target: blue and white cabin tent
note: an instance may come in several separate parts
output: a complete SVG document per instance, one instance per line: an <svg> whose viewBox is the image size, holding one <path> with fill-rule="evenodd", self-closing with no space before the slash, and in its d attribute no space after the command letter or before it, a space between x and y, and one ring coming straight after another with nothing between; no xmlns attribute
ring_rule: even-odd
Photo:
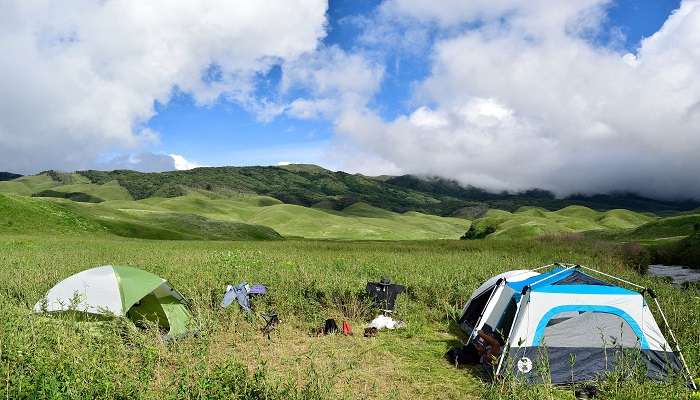
<svg viewBox="0 0 700 400"><path fill-rule="evenodd" d="M542 381L549 374L553 384L566 384L597 379L600 375L618 368L624 359L628 368L632 361L635 367L645 368L647 377L654 379L665 379L673 374L685 374L694 387L693 382L677 343L673 350L662 333L644 297L645 292L658 304L654 292L640 287L641 291L630 290L595 278L583 272L584 266L555 264L549 271L541 273L527 270L511 271L492 278L478 289L467 304L459 321L460 327L474 339L478 330L491 331L504 345L495 373L499 376L511 374L530 382Z"/></svg>

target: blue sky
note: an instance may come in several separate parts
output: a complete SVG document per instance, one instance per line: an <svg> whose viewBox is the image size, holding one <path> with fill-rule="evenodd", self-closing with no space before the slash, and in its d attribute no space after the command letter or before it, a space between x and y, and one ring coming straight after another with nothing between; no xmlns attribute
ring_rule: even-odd
<svg viewBox="0 0 700 400"><path fill-rule="evenodd" d="M333 123L326 120L305 121L284 116L277 117L270 121L260 121L257 116L236 103L221 99L211 106L197 106L189 95L180 93L172 98L165 106L158 104L157 113L146 125L160 133L160 143L150 150L159 153L175 153L205 165L268 165L283 161L315 163L320 161L320 149L325 147L333 136ZM412 83L423 79L431 71L427 54L406 56L391 51L392 43L385 43L385 77L379 91L372 100L372 104L384 118L389 119L408 111L412 92ZM633 53L641 39L656 32L667 18L671 11L678 7L680 0L616 0L610 5L606 30L595 39L601 46L610 43L609 29L618 28L625 36L624 47ZM330 0L327 15L329 28L321 46L338 46L348 52L369 49L366 44L357 42L362 32L362 27L352 20L357 17L372 17L381 1L373 0ZM262 90L262 96L274 96L274 88L279 82L279 69L262 78L268 91Z"/></svg>
<svg viewBox="0 0 700 400"><path fill-rule="evenodd" d="M700 170L700 80L700 0L497 0L330 0L287 0L256 2L229 2L202 0L174 4L168 0L92 0L53 8L50 3L6 0L9 5L0 15L0 52L5 56L0 71L0 169L27 174L49 169L70 170L123 168L150 171L226 165L273 165L284 162L319 164L330 169L369 174L407 174L440 176L493 191L541 188L560 194L629 191L665 198L700 197L700 182L691 171Z"/></svg>

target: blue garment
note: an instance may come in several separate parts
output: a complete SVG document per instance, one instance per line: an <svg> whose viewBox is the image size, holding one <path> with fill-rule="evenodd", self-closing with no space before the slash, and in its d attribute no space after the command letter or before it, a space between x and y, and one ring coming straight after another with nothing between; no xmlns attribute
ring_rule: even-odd
<svg viewBox="0 0 700 400"><path fill-rule="evenodd" d="M262 295L266 294L267 293L267 289L264 285L258 284L256 284L251 287L250 286L249 294Z"/></svg>
<svg viewBox="0 0 700 400"><path fill-rule="evenodd" d="M233 288L234 290L239 304L244 311L248 312L252 312L250 305L248 294L250 286L244 282Z"/></svg>
<svg viewBox="0 0 700 400"><path fill-rule="evenodd" d="M228 285L221 304L222 308L226 308L232 304L235 299L243 310L247 312L252 312L249 295L254 294L262 295L267 293L267 288L263 285L257 284L252 287L245 282L242 282L236 286Z"/></svg>
<svg viewBox="0 0 700 400"><path fill-rule="evenodd" d="M227 285L227 286L221 305L222 308L226 308L232 304L232 303L236 298L236 293L233 289L233 285Z"/></svg>

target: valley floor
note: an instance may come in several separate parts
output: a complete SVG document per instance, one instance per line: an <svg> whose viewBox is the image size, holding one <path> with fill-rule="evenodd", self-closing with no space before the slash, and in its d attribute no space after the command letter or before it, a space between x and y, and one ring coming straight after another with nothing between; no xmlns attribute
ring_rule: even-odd
<svg viewBox="0 0 700 400"><path fill-rule="evenodd" d="M613 248L600 242L540 240L385 242L348 242L289 240L261 242L186 241L157 241L111 237L33 236L0 234L0 398L145 398L149 399L232 398L343 398L380 399L443 398L450 399L509 398L528 399L551 398L573 399L572 390L543 386L525 387L515 383L487 384L478 369L458 369L444 359L444 353L460 340L453 321L470 294L484 279L504 270L536 267L556 261L581 263L651 286L658 292L693 372L700 371L700 299L695 292L681 291L659 279L640 276L624 265ZM155 331L142 331L125 321L91 323L33 315L30 309L52 285L74 272L104 264L138 266L166 278L189 300L200 335L165 344ZM362 300L365 284L386 275L408 288L399 298L397 316L408 323L405 330L381 332L377 338L362 338L363 324L373 316ZM269 339L260 333L261 321L243 316L236 306L225 310L218 308L226 283L261 282L270 287L270 295L256 305L259 312L276 310L283 322ZM687 398L688 392L679 384L667 385L621 381L602 383L603 398ZM356 336L315 337L309 333L327 318L350 321Z"/></svg>

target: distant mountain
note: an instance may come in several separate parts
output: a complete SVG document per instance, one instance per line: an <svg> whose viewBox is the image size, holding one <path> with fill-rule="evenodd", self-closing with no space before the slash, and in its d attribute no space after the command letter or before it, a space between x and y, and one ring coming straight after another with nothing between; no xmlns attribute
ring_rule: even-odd
<svg viewBox="0 0 700 400"><path fill-rule="evenodd" d="M12 173L8 172L0 172L0 181L7 181L15 179L22 177L22 175Z"/></svg>
<svg viewBox="0 0 700 400"><path fill-rule="evenodd" d="M189 189L200 189L221 193L247 193L271 196L285 203L341 210L352 204L361 201L377 207L397 212L416 211L435 215L477 217L488 208L514 211L523 206L535 206L550 210L557 210L572 205L580 205L603 211L620 208L639 212L674 213L700 208L700 202L690 201L668 201L656 200L628 193L571 196L559 200L550 192L536 189L518 193L492 193L482 189L461 185L454 181L435 177L425 178L410 175L373 177L330 171L314 165L297 164L285 166L253 167L209 167L190 170L158 173L145 173L125 170L107 171L77 171L94 184L104 184L116 180L135 200L153 197L175 197L186 194Z"/></svg>

